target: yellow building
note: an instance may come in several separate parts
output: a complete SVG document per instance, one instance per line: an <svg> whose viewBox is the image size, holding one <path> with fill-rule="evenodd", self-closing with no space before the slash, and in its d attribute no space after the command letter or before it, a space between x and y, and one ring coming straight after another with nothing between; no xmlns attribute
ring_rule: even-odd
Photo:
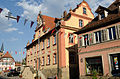
<svg viewBox="0 0 120 79"><path fill-rule="evenodd" d="M27 65L36 68L44 74L46 78L50 78L52 77L59 76L60 79L78 79L79 77L79 70L77 52L77 35L73 34L73 32L77 31L82 28L94 18L94 15L93 15L89 6L86 1L82 1L74 10L70 9L68 14L65 10L62 18L54 18L44 15L41 14L41 11L38 15L37 20L38 23L35 32L34 38L31 43L28 42L26 47L27 51L27 62L26 60Z"/></svg>

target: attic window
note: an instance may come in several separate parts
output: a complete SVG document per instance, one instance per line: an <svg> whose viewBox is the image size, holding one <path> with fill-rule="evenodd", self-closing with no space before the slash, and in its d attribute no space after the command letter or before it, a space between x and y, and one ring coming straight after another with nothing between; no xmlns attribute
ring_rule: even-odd
<svg viewBox="0 0 120 79"><path fill-rule="evenodd" d="M86 9L87 8L83 7L83 14L86 14Z"/></svg>
<svg viewBox="0 0 120 79"><path fill-rule="evenodd" d="M102 14L99 15L101 15L101 19L105 18L105 16L103 12Z"/></svg>

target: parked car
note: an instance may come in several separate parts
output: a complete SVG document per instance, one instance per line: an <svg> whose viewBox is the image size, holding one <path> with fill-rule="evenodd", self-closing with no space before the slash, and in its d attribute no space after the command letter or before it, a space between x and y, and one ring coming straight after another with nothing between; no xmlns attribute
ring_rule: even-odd
<svg viewBox="0 0 120 79"><path fill-rule="evenodd" d="M20 72L16 71L16 69L14 69L10 70L10 71L7 75L8 77L13 76L19 76Z"/></svg>

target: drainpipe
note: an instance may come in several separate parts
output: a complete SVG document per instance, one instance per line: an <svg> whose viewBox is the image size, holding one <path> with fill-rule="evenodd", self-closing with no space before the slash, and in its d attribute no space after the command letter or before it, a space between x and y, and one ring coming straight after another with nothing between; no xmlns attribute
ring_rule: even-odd
<svg viewBox="0 0 120 79"><path fill-rule="evenodd" d="M60 79L59 76L59 31L57 31L57 56L58 60L57 67L57 75L58 79Z"/></svg>

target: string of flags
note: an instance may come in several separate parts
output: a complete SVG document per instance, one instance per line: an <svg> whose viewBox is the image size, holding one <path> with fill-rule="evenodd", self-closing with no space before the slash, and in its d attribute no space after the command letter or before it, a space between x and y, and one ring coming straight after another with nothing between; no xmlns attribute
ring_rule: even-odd
<svg viewBox="0 0 120 79"><path fill-rule="evenodd" d="M8 19L9 21L10 18L15 19L16 19L18 24L19 20L21 18L18 14L16 17L10 16L13 14L10 12L8 12L8 16L4 16L9 18ZM31 29L34 23L34 21L31 21L30 27ZM24 26L28 20L29 19L25 19L24 22ZM3 11L2 7L1 9L0 7L0 13Z"/></svg>
<svg viewBox="0 0 120 79"><path fill-rule="evenodd" d="M15 54L21 54L21 52L17 53L19 52L15 51ZM24 55L25 54L24 50L22 54Z"/></svg>

